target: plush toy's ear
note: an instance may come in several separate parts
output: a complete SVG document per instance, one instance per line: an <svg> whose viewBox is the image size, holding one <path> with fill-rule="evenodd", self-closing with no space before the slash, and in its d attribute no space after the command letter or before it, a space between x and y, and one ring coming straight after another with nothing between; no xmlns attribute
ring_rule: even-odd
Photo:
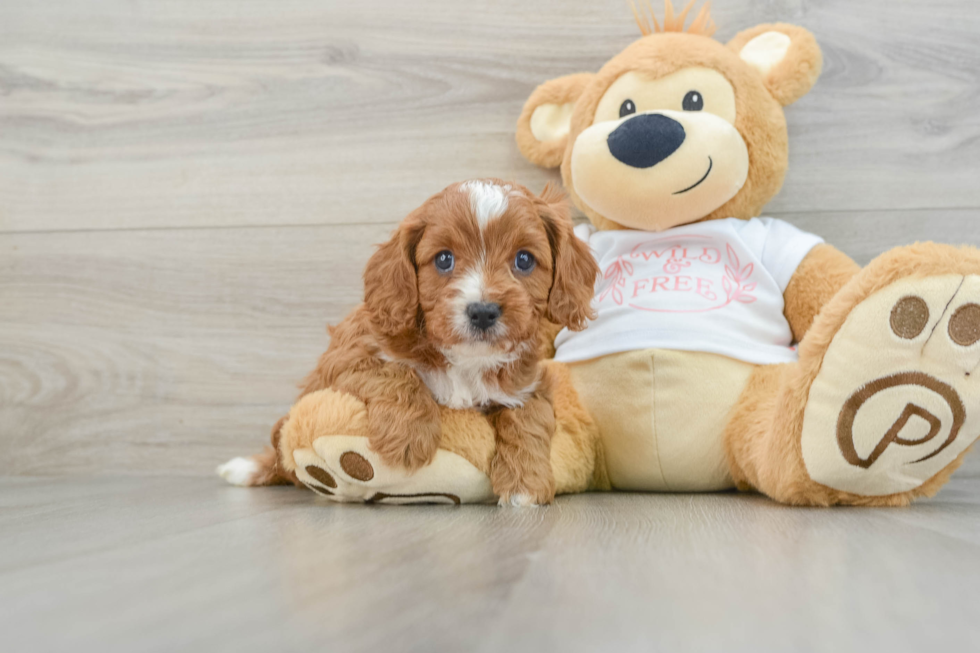
<svg viewBox="0 0 980 653"><path fill-rule="evenodd" d="M529 161L543 167L555 168L559 166L563 158L575 103L594 75L590 73L580 73L553 79L539 86L531 95L525 104L517 125L516 138L520 151Z"/></svg>
<svg viewBox="0 0 980 653"><path fill-rule="evenodd" d="M809 31L796 26L784 24L765 24L739 33L728 45L744 61L754 68L763 76L766 85L773 97L784 106L791 104L809 92L819 76L822 68L822 54L814 37Z"/></svg>

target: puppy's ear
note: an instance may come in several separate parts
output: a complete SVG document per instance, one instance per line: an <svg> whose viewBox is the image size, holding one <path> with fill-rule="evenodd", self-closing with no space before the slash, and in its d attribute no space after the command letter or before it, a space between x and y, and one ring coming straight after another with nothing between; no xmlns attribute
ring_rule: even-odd
<svg viewBox="0 0 980 653"><path fill-rule="evenodd" d="M419 299L417 284L417 271L415 263L415 249L421 239L425 226L420 210L411 214L402 222L389 241L379 247L369 261L364 273L365 301L375 327L388 337L418 329Z"/></svg>
<svg viewBox="0 0 980 653"><path fill-rule="evenodd" d="M545 224L551 245L553 260L553 279L546 316L551 321L577 331L585 328L587 320L596 317L591 305L596 279L599 273L599 268L588 246L574 234L569 208L564 193L552 184L548 184L538 200L539 212Z"/></svg>
<svg viewBox="0 0 980 653"><path fill-rule="evenodd" d="M516 138L520 151L528 160L537 165L548 168L554 168L560 166L567 145L572 115L576 102L595 75L588 73L580 73L553 79L539 86L531 95L525 104L517 125Z"/></svg>

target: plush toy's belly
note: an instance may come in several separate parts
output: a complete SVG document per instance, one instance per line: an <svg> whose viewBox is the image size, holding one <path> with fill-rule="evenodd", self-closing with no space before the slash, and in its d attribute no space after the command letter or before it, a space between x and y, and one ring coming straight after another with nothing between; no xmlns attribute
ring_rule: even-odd
<svg viewBox="0 0 980 653"><path fill-rule="evenodd" d="M723 434L728 414L742 392L754 367L748 363L709 353L662 350L643 350L607 356L570 365L575 387L599 426L610 481L614 489L646 491L714 491L733 487L723 443Z"/></svg>

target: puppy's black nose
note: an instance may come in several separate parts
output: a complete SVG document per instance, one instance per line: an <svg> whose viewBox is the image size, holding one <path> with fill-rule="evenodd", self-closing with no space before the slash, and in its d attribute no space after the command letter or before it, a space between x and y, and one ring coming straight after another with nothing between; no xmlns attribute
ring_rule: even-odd
<svg viewBox="0 0 980 653"><path fill-rule="evenodd" d="M501 313L500 305L496 303L484 302L470 303L466 309L466 313L470 320L471 325L480 330L485 331L493 326L500 317Z"/></svg>
<svg viewBox="0 0 980 653"><path fill-rule="evenodd" d="M656 165L674 153L683 143L686 137L685 130L679 122L665 115L654 113L638 115L625 121L608 136L607 141L610 152L620 162L635 168L648 168Z"/></svg>

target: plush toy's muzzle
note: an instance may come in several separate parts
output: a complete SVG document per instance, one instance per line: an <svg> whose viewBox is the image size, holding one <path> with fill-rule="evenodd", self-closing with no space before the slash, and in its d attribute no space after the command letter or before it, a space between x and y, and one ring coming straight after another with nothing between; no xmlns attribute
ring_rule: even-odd
<svg viewBox="0 0 980 653"><path fill-rule="evenodd" d="M623 226L650 231L659 231L695 220L712 212L736 195L746 181L749 164L747 148L737 129L728 121L711 113L667 110L634 114L615 121L603 121L591 126L578 135L573 146L571 173L579 198L592 209Z"/></svg>

